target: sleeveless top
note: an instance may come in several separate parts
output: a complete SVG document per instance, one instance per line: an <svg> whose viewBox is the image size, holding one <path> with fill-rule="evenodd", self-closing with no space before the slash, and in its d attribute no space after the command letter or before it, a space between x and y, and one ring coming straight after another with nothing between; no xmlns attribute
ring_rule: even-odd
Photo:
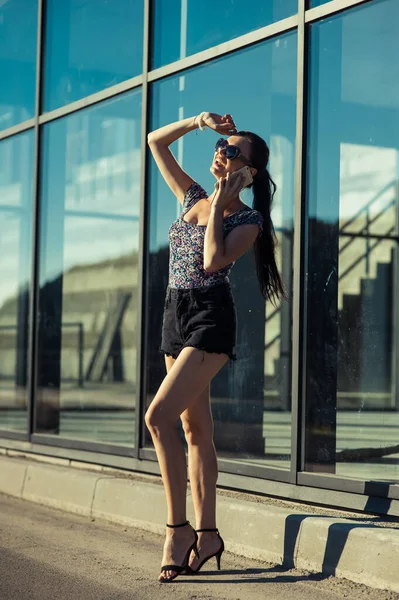
<svg viewBox="0 0 399 600"><path fill-rule="evenodd" d="M198 183L194 182L185 193L183 201L183 211L179 218L173 222L169 230L170 253L169 266L169 287L185 289L191 288L208 287L228 282L228 277L234 262L215 272L206 272L203 267L204 255L204 239L207 225L200 225L186 222L182 217L200 200L208 197L207 193ZM263 218L260 212L247 207L225 217L223 224L223 235L224 239L236 227L243 224L256 224L262 231L263 223Z"/></svg>

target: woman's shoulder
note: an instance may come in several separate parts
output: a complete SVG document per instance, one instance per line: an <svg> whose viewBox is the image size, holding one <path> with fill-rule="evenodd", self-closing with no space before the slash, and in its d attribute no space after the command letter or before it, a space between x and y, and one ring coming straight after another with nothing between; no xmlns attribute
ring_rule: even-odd
<svg viewBox="0 0 399 600"><path fill-rule="evenodd" d="M197 201L208 197L208 195L204 188L197 182L193 181L185 192L183 202L183 207L189 204L191 205Z"/></svg>
<svg viewBox="0 0 399 600"><path fill-rule="evenodd" d="M246 209L241 210L238 214L240 224L253 224L257 225L262 228L264 219L262 215L259 211L249 207L244 208Z"/></svg>
<svg viewBox="0 0 399 600"><path fill-rule="evenodd" d="M208 195L204 188L197 182L193 181L185 192L182 205L183 205L183 213L187 212L194 204L200 200L208 197Z"/></svg>

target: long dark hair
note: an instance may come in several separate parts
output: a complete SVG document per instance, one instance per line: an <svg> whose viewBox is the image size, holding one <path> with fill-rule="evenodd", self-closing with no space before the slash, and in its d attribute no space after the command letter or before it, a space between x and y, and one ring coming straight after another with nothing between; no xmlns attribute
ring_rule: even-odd
<svg viewBox="0 0 399 600"><path fill-rule="evenodd" d="M235 135L244 137L249 142L251 147L249 159L251 164L257 171L251 186L253 193L253 208L261 213L263 217L263 230L254 243L254 250L257 274L262 295L275 305L280 297L286 298L286 292L276 264L276 247L278 243L271 217L271 209L276 186L267 169L269 157L269 149L265 141L259 136L253 133L245 131L239 131Z"/></svg>

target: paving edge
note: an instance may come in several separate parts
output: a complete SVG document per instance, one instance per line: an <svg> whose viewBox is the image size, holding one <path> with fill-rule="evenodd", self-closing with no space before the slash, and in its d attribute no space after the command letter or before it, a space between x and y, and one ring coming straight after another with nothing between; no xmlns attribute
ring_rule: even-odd
<svg viewBox="0 0 399 600"><path fill-rule="evenodd" d="M299 506L297 511L218 495L217 503L218 515L218 526L224 537L227 550L238 555L319 573L341 577L375 588L399 592L399 530L379 527L354 520L306 513ZM109 467L104 473L100 468L88 470L71 466L59 461L42 462L1 454L0 459L0 492L11 496L94 518L100 518L164 535L166 518L166 507L163 487L142 479L131 479L113 474ZM188 517L191 522L195 522L191 496L188 494Z"/></svg>

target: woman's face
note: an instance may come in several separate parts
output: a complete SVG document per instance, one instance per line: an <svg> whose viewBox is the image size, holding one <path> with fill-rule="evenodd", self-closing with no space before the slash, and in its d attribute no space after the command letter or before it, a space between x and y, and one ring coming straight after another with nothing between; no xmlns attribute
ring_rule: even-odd
<svg viewBox="0 0 399 600"><path fill-rule="evenodd" d="M215 151L213 161L210 170L216 179L225 178L228 173L232 173L241 168L246 164L240 157L231 160L226 157L221 148L219 151ZM250 152L250 142L243 137L233 135L227 139L227 143L238 147L245 158L249 160Z"/></svg>

